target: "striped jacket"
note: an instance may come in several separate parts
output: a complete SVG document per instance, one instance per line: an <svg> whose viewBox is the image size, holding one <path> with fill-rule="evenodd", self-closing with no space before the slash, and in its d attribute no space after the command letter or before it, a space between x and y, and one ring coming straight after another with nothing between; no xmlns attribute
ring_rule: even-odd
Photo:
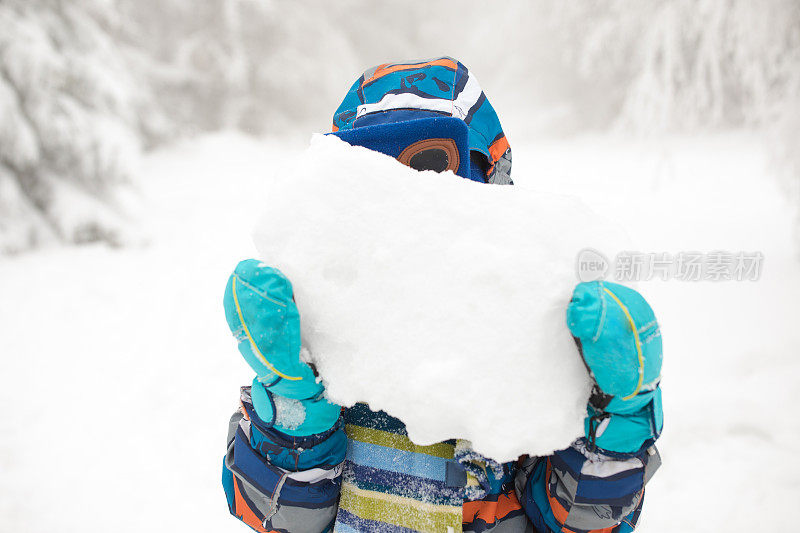
<svg viewBox="0 0 800 533"><path fill-rule="evenodd" d="M612 533L633 531L641 511L645 484L661 463L654 446L636 455L612 457L590 452L581 439L569 448L546 457L532 457L501 465L473 454L457 440L429 446L417 446L409 440L402 422L382 412L374 412L362 404L346 409L335 426L324 433L302 438L286 436L259 418L253 407L248 386L241 389L241 407L230 420L227 451L223 466L223 480L229 511L256 531L285 533L352 532L427 532L548 533L552 531Z"/></svg>

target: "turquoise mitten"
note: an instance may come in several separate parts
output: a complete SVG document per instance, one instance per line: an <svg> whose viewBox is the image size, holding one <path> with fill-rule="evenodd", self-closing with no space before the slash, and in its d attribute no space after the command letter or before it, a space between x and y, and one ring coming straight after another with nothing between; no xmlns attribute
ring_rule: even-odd
<svg viewBox="0 0 800 533"><path fill-rule="evenodd" d="M265 421L272 421L277 429L291 435L310 435L326 431L338 420L340 408L323 397L324 387L310 366L300 360L300 316L294 300L291 283L281 272L254 259L247 259L239 263L228 281L223 301L227 322L238 343L239 350L246 361L256 373L252 388L253 404L258 415Z"/></svg>
<svg viewBox="0 0 800 533"><path fill-rule="evenodd" d="M660 329L651 307L637 291L615 283L596 281L577 284L567 311L568 326L578 345L587 368L596 383L588 407L585 421L586 437L589 444L615 453L635 453L658 438L663 424L663 416L661 404L660 377L662 361L662 345Z"/></svg>

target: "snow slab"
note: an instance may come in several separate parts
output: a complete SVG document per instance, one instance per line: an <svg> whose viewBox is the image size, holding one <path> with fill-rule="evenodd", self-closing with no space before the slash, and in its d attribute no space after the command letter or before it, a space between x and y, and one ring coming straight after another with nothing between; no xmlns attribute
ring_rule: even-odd
<svg viewBox="0 0 800 533"><path fill-rule="evenodd" d="M283 271L292 282L300 311L303 340L324 381L330 399L346 407L362 400L403 420L414 443L429 444L452 438L469 439L476 451L498 460L511 460L524 453L543 454L566 447L581 431L590 382L565 323L565 311L577 279L575 263L579 251L588 247L609 251L627 248L627 235L620 227L600 217L574 197L471 182L449 173L417 172L384 155L347 144L334 137L316 135L307 151L269 186L265 212L256 229L255 240L262 261Z"/></svg>

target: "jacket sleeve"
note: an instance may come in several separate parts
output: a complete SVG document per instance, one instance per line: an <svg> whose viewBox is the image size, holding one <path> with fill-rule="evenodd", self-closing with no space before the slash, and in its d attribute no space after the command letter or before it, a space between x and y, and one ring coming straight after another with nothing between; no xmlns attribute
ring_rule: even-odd
<svg viewBox="0 0 800 533"><path fill-rule="evenodd" d="M258 418L251 401L249 387L242 387L241 407L230 419L226 453L223 464L222 481L230 512L257 532L296 532L320 533L328 531L334 520L337 509L343 460L346 450L346 438L341 418L331 429L323 433L306 437L292 437L278 431Z"/></svg>
<svg viewBox="0 0 800 533"><path fill-rule="evenodd" d="M518 471L516 485L518 495L528 517L538 532L563 531L609 533L626 533L634 530L641 511L644 495L644 487L660 465L660 456L654 445L635 455L614 457L587 450L583 440L579 440L571 447L546 457L529 458Z"/></svg>

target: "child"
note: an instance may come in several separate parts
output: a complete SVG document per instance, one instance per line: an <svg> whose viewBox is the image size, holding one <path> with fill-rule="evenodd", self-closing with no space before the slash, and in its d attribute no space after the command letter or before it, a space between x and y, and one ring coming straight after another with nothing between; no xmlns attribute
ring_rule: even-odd
<svg viewBox="0 0 800 533"><path fill-rule="evenodd" d="M226 317L243 356L257 374L251 386L241 388L241 407L231 418L222 478L230 511L256 531L293 533L390 531L523 533L528 532L632 532L642 509L644 486L661 463L654 444L662 428L660 387L661 334L651 308L636 291L609 282L578 283L566 313L567 324L595 385L587 407L584 436L565 449L545 457L524 457L504 465L478 455L464 441L452 440L425 447L410 442L402 421L362 404L343 409L327 401L313 368L300 360L300 326L289 280L280 272L253 259L242 261L229 279L224 298ZM418 170L450 170L467 179L494 184L510 184L511 152L496 115L472 74L458 61L444 57L425 61L384 64L367 71L354 83L334 117L333 132L348 142L381 151Z"/></svg>

